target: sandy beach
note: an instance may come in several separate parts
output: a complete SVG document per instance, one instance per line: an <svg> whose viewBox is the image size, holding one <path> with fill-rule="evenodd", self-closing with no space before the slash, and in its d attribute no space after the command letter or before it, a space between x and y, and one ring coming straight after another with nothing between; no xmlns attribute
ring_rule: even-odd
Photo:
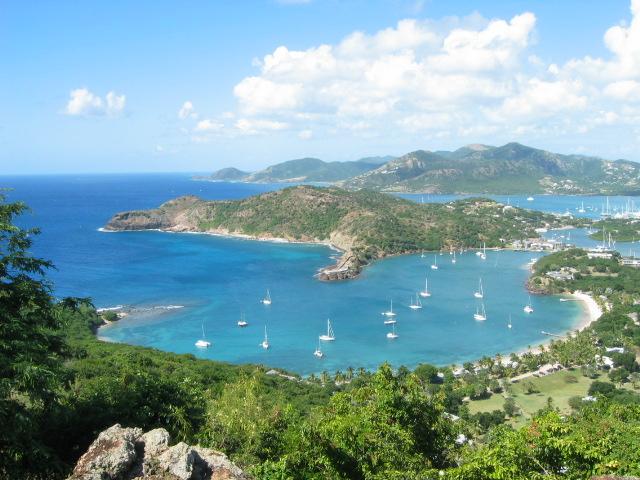
<svg viewBox="0 0 640 480"><path fill-rule="evenodd" d="M588 327L592 323L599 319L602 314L602 310L595 300L589 295L579 291L577 291L570 295L575 299L582 302L585 307L585 312L579 322L575 327L574 330L582 331Z"/></svg>

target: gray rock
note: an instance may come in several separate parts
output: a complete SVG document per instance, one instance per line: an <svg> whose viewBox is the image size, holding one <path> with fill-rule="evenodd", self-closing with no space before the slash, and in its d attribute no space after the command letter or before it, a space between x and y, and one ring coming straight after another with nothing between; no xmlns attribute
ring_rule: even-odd
<svg viewBox="0 0 640 480"><path fill-rule="evenodd" d="M123 428L117 424L102 432L78 462L69 480L132 480L137 479L160 480L249 480L246 475L222 453L211 449L190 446L183 442L171 447L169 433L161 428L144 433L139 428Z"/></svg>
<svg viewBox="0 0 640 480"><path fill-rule="evenodd" d="M118 423L101 433L77 463L71 478L84 480L105 479L116 479L123 478L128 470L134 463L137 457L135 446L137 438L142 434L142 430L137 428L122 428Z"/></svg>
<svg viewBox="0 0 640 480"><path fill-rule="evenodd" d="M195 450L184 442L181 442L176 445L166 450L157 458L157 466L160 471L168 473L181 480L191 480L194 469L194 464L197 457Z"/></svg>
<svg viewBox="0 0 640 480"><path fill-rule="evenodd" d="M203 476L198 478L214 480L244 480L248 478L241 469L229 460L227 456L220 452L210 449L196 446L194 449L198 456L197 466L199 471Z"/></svg>
<svg viewBox="0 0 640 480"><path fill-rule="evenodd" d="M156 456L162 453L169 448L170 436L166 430L162 428L158 428L145 433L141 436L139 440L144 446L144 456Z"/></svg>

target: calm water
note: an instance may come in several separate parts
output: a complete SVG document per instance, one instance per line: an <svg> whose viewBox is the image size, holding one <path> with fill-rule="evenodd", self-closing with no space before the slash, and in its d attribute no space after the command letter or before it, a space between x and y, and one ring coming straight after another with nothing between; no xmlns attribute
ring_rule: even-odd
<svg viewBox="0 0 640 480"><path fill-rule="evenodd" d="M317 269L329 263L334 252L323 246L278 244L228 239L205 235L140 232L101 233L97 231L116 211L154 207L175 196L191 193L210 199L239 198L282 187L278 185L256 185L192 182L187 175L161 175L137 175L0 177L0 185L15 188L9 195L10 200L25 200L34 211L21 221L26 225L38 225L44 230L35 242L35 254L54 260L58 269L51 273L57 295L91 296L99 307L122 305L151 309L102 330L102 335L108 339L228 361L262 363L304 373L359 367L374 368L383 361L411 366L423 361L442 364L471 360L486 354L506 353L547 340L539 331L563 332L571 328L583 311L577 302L560 302L554 297L533 297L534 314L527 316L521 311L528 298L524 285L528 271L523 267L532 255L520 252L488 252L486 262L471 254L461 255L453 266L448 255L438 256L439 271L429 269L433 256L422 259L419 255L392 258L370 265L358 280L325 284L312 278ZM530 206L551 211L563 211L576 205L576 197L538 197ZM326 356L321 361L312 355L328 317L332 320L337 340L323 346ZM484 281L487 322L473 321L477 301L472 297L480 276ZM393 298L399 339L389 341L381 312L386 309ZM433 297L423 300L424 308L418 311L409 310L410 296L422 287L427 273ZM194 347L203 326L213 347L203 351ZM266 324L272 348L266 352L259 347ZM259 302L268 287L274 302L269 308ZM242 312L250 325L242 330L235 325ZM506 328L509 314L513 316L513 329ZM184 308L166 310L154 308L172 305ZM450 198L430 196L430 201L444 201Z"/></svg>

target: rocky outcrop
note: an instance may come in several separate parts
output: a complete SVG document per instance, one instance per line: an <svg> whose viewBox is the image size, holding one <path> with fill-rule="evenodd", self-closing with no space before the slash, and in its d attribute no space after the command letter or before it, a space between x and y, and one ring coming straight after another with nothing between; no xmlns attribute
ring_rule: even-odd
<svg viewBox="0 0 640 480"><path fill-rule="evenodd" d="M248 476L222 453L211 449L187 445L184 441L170 447L170 437L167 431L161 428L144 433L138 428L124 428L117 424L101 433L78 462L69 480L123 480L142 479L165 480L249 480Z"/></svg>

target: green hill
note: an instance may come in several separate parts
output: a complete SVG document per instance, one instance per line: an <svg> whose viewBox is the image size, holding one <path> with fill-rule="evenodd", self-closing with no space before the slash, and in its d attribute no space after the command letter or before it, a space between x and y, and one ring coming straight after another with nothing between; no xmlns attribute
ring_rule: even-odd
<svg viewBox="0 0 640 480"><path fill-rule="evenodd" d="M598 158L578 155L562 155L514 143L510 143L500 147L481 145L470 145L451 152L432 152L420 150L406 154L375 169L341 183L348 189L371 188L386 191L438 193L471 193L516 194L542 193L559 194L640 194L640 164L623 160L609 161Z"/></svg>
<svg viewBox="0 0 640 480"><path fill-rule="evenodd" d="M316 158L304 158L292 160L280 163L246 176L243 181L252 182L268 183L279 182L333 182L346 179L363 173L379 166L384 161L376 162L374 156L366 159L356 161L340 162L325 162Z"/></svg>
<svg viewBox="0 0 640 480"><path fill-rule="evenodd" d="M418 204L381 193L365 190L353 192L334 187L328 188L301 186L267 193L237 201L205 201L192 196L172 200L153 210L117 213L106 225L106 230L130 230L153 229L183 232L203 232L246 236L263 239L280 238L293 241L330 243L345 252L336 265L323 270L320 275L322 279L338 279L354 277L371 260L391 255L430 250L477 247L486 242L487 247L503 247L511 240L537 236L533 229L540 227L560 226L560 220L551 215L507 206L485 199L468 199L446 204Z"/></svg>

